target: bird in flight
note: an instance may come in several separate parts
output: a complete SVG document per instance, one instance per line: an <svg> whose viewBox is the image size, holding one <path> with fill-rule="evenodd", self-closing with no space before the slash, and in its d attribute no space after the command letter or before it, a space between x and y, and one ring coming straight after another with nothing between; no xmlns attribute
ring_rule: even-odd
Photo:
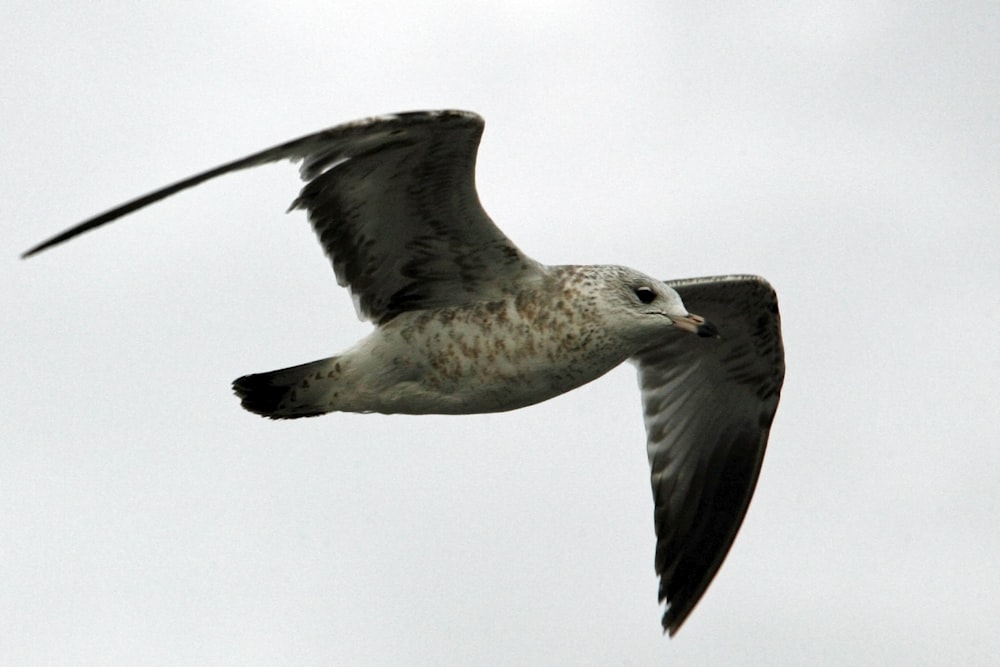
<svg viewBox="0 0 1000 667"><path fill-rule="evenodd" d="M785 372L776 293L762 277L739 275L663 281L624 266L592 265L545 266L524 254L496 227L479 203L474 180L476 154L485 122L474 113L448 110L385 115L335 126L199 173L88 219L23 253L26 258L186 189L227 173L285 159L299 162L304 186L289 209L304 209L333 267L339 284L350 289L359 314L375 325L370 334L341 354L287 368L242 376L232 384L245 409L272 419L307 417L337 411L424 414L467 414L506 411L541 402L592 381L628 359L637 366L646 427L657 541L655 553L664 631L675 634L704 593L732 545L755 488Z"/></svg>

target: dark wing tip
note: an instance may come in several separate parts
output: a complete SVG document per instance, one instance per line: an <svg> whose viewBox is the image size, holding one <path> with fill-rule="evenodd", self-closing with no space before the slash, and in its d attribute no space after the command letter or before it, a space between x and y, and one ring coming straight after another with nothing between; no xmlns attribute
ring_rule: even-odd
<svg viewBox="0 0 1000 667"><path fill-rule="evenodd" d="M120 207L84 221L40 243L21 254L21 259L26 259L47 249L65 242L92 229L112 221L146 205L136 200Z"/></svg>
<svg viewBox="0 0 1000 667"><path fill-rule="evenodd" d="M436 111L413 111L372 117L340 125L284 143L237 160L226 163L147 194L84 221L23 252L21 258L26 259L47 249L65 242L92 229L99 227L188 188L229 172L283 159L302 159L307 157L317 141L348 132L367 131L370 127L379 125L403 127L430 122L464 122L482 128L484 120L474 112L458 110L440 110ZM302 165L307 166L308 160Z"/></svg>
<svg viewBox="0 0 1000 667"><path fill-rule="evenodd" d="M58 245L95 228L102 226L179 192L231 171L249 167L260 163L265 159L280 159L280 155L273 157L266 151L233 161L184 179L134 199L77 224L24 252L21 257L25 259L54 246Z"/></svg>
<svg viewBox="0 0 1000 667"><path fill-rule="evenodd" d="M671 637L677 632L703 597L729 553L748 509L759 475L767 436L750 423L730 430L729 445L705 462L707 473L703 479L690 527L681 542L669 541L657 555L657 569L660 576L659 599L668 603L662 619L663 628Z"/></svg>
<svg viewBox="0 0 1000 667"><path fill-rule="evenodd" d="M120 216L116 215L107 219L104 215L90 219L72 227L31 248L20 255L21 259L26 259L47 249L65 242L83 233L112 220ZM123 215L127 212L123 212L118 215Z"/></svg>
<svg viewBox="0 0 1000 667"><path fill-rule="evenodd" d="M62 241L53 239L39 244L20 254L20 259L24 260L46 249L52 245L59 243Z"/></svg>

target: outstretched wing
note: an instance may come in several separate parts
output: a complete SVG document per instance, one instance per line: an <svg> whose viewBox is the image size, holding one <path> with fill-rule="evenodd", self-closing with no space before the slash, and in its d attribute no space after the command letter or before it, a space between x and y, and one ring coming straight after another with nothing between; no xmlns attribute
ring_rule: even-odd
<svg viewBox="0 0 1000 667"><path fill-rule="evenodd" d="M765 280L751 276L727 276L666 282L680 294L686 307L719 327L720 338L675 336L636 355L643 404L654 501L657 542L655 564L660 579L659 600L667 605L662 621L665 630L673 636L700 599L728 553L747 510L759 473L785 372L777 301L774 291Z"/></svg>
<svg viewBox="0 0 1000 667"><path fill-rule="evenodd" d="M24 258L112 221L169 196L226 173L286 159L302 162L299 173L307 183L291 207L305 209L335 270L339 284L351 288L360 315L381 323L406 310L456 305L502 296L513 282L543 270L537 263L523 255L491 221L479 203L474 180L475 159L484 124L480 116L460 110L403 113L366 119L333 127L216 167L163 188L80 223L24 253Z"/></svg>

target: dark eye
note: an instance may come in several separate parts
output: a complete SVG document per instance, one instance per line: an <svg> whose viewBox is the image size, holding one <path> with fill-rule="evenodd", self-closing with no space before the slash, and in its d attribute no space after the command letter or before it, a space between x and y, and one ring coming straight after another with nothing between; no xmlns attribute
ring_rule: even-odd
<svg viewBox="0 0 1000 667"><path fill-rule="evenodd" d="M634 289L634 293L641 303L646 304L650 304L655 300L656 296L655 292L649 287L645 286L641 286Z"/></svg>

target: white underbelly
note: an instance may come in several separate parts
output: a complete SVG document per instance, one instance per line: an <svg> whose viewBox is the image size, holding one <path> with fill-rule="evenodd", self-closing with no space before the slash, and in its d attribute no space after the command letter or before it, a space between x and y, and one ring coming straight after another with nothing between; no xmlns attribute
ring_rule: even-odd
<svg viewBox="0 0 1000 667"><path fill-rule="evenodd" d="M445 327L404 314L348 353L350 365L364 377L355 376L363 384L369 409L377 412L461 414L506 411L540 402L574 389L604 374L624 360L623 353L594 333L563 332L557 326L539 327L510 316L501 320L476 318L474 312L470 322L450 319Z"/></svg>

